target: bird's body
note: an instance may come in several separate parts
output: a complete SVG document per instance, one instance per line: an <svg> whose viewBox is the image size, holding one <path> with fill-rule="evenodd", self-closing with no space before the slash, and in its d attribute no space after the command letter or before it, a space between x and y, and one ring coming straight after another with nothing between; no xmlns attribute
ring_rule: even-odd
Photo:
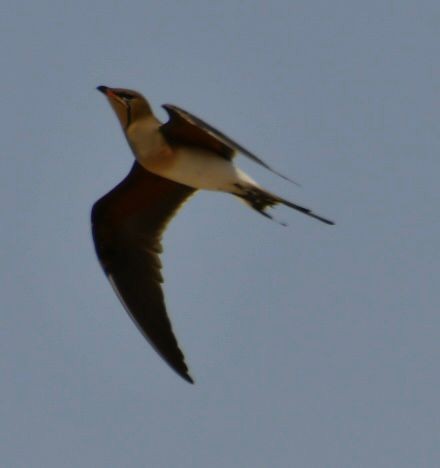
<svg viewBox="0 0 440 468"><path fill-rule="evenodd" d="M230 161L217 155L212 151L197 147L179 146L172 146L167 143L164 137L157 132L152 136L148 126L143 127L138 126L135 132L127 132L127 138L137 161L144 169L167 179L187 185L196 189L211 190L226 192L234 190L235 184L242 182L252 182L251 178L247 176ZM151 146L142 145L146 141L151 141Z"/></svg>
<svg viewBox="0 0 440 468"><path fill-rule="evenodd" d="M157 164L154 158L140 158L136 160L146 169L155 174L182 184L198 189L227 192L237 191L237 184L257 184L253 180L237 167L230 161L220 157L211 151L196 147L183 147L167 148L161 153L163 157L162 161Z"/></svg>
<svg viewBox="0 0 440 468"><path fill-rule="evenodd" d="M96 203L92 211L93 234L96 250L102 266L125 308L143 334L171 366L188 381L192 381L167 316L161 284L163 280L160 271L161 236L168 223L183 202L198 189L227 192L237 196L265 216L271 217L265 209L281 203L328 224L333 223L303 207L283 199L263 189L254 180L233 164L234 152L240 152L275 173L266 163L220 132L191 114L175 106L164 105L171 119L164 125L154 116L148 103L139 93L124 89L113 89L101 86L99 90L105 94L118 117L128 142L136 159L132 170L123 182Z"/></svg>
<svg viewBox="0 0 440 468"><path fill-rule="evenodd" d="M258 185L251 178L233 164L232 160L220 156L210 149L194 145L188 145L169 142L166 137L160 131L161 124L152 113L149 117L140 119L136 122L132 122L125 132L127 140L138 163L147 170L155 174L173 181L198 189L228 192L238 192L237 185L253 184Z"/></svg>

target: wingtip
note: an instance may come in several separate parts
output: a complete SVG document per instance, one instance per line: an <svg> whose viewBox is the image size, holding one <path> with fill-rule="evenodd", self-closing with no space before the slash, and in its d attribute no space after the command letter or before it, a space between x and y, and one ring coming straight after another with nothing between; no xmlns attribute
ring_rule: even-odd
<svg viewBox="0 0 440 468"><path fill-rule="evenodd" d="M335 222L317 215L315 217L319 220L323 222L328 225L335 225Z"/></svg>
<svg viewBox="0 0 440 468"><path fill-rule="evenodd" d="M190 375L189 370L185 362L183 361L177 365L173 364L168 361L167 360L168 363L176 373L186 381L191 384L194 384L195 382L192 376ZM184 360L183 356L182 354L182 357Z"/></svg>
<svg viewBox="0 0 440 468"><path fill-rule="evenodd" d="M271 172L292 184L298 186L296 187L302 188L302 185L298 182L293 179L290 178L275 170L271 169L269 169Z"/></svg>
<svg viewBox="0 0 440 468"><path fill-rule="evenodd" d="M194 379L188 374L190 373L183 374L185 373L182 373L180 374L183 379L189 383L194 385L195 383Z"/></svg>

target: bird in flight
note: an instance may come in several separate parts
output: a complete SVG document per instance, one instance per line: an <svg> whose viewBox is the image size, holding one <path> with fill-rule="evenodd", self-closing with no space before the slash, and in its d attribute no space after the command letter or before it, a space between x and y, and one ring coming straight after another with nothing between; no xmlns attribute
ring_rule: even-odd
<svg viewBox="0 0 440 468"><path fill-rule="evenodd" d="M147 100L140 94L132 90L100 86L96 88L105 95L117 116L135 158L135 162L126 178L94 204L91 216L93 238L97 255L104 272L126 310L144 336L169 365L188 382L194 383L174 334L167 314L162 286L160 254L162 250L161 239L167 225L183 203L199 189L226 192L236 196L264 216L272 218L267 209L279 204L285 205L331 226L332 221L314 213L309 209L286 200L265 190L249 176L233 164L233 158L236 153L241 153L262 166L286 179L249 151L213 127L186 111L174 105L163 105L169 116L168 122L162 123L155 117Z"/></svg>

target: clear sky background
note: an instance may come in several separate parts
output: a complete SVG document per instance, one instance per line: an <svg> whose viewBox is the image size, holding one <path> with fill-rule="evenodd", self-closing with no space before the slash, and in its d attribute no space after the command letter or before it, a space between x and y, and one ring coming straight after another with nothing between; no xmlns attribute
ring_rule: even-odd
<svg viewBox="0 0 440 468"><path fill-rule="evenodd" d="M439 312L440 170L439 1L172 1L12 1L3 4L0 17L1 83L0 207L1 211L0 446L2 467L335 467L440 467L440 323ZM114 115L96 85L136 88L147 96L161 118L166 118L159 105L168 102L186 108L236 139L273 166L303 184L299 189L240 157L236 161L269 189L337 221L333 228L281 207L276 215L290 224L286 229L268 221L225 194L201 193L185 206L166 233L163 260L169 313L197 385L191 386L175 375L150 347L126 315L100 269L92 245L89 221L91 205L125 176L133 160Z"/></svg>

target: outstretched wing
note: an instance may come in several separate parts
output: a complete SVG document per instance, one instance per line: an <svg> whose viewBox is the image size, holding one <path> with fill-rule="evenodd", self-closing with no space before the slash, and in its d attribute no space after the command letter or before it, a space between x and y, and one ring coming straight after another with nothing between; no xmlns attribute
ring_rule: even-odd
<svg viewBox="0 0 440 468"><path fill-rule="evenodd" d="M167 314L162 287L161 263L159 255L162 250L161 243L162 234L168 223L181 205L195 190L191 188L160 177L145 170L138 163L134 163L130 173L119 185L95 203L92 210L92 231L96 252L105 273L125 308L142 333L157 351L174 370L186 380L192 383L182 351L180 350Z"/></svg>
<svg viewBox="0 0 440 468"><path fill-rule="evenodd" d="M167 112L170 118L169 121L162 125L160 128L165 137L172 141L205 148L214 151L229 160L233 158L235 151L241 153L260 165L277 175L288 181L295 183L294 181L285 176L273 169L262 160L239 144L221 132L202 120L186 111L174 105L166 104L162 106Z"/></svg>

